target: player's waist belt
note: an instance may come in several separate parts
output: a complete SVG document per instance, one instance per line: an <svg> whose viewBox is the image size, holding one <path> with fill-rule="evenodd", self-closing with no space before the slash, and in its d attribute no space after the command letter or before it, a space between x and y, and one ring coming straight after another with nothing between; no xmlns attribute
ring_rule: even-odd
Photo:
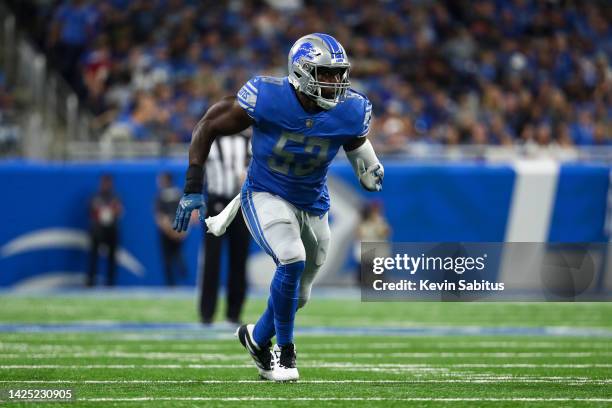
<svg viewBox="0 0 612 408"><path fill-rule="evenodd" d="M240 207L240 193L237 196L233 198L229 204L219 214L215 216L206 218L205 221L207 228L207 232L212 234L216 236L220 236L224 234L227 228L236 216L237 212Z"/></svg>

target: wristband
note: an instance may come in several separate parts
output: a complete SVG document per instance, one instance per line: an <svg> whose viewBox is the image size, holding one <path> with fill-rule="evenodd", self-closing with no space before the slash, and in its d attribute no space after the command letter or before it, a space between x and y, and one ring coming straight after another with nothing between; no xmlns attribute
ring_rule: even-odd
<svg viewBox="0 0 612 408"><path fill-rule="evenodd" d="M187 171L186 176L186 180L184 190L184 194L189 194L193 193L200 194L202 193L203 185L203 169L201 165L190 164Z"/></svg>

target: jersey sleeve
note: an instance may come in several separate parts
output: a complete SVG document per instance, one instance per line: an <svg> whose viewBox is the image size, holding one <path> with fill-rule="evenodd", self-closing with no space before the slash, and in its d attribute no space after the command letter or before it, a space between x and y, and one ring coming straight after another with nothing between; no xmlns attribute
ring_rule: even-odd
<svg viewBox="0 0 612 408"><path fill-rule="evenodd" d="M365 97L364 104L364 114L360 132L357 137L366 137L370 130L371 121L372 115L372 105L370 101L366 98Z"/></svg>
<svg viewBox="0 0 612 408"><path fill-rule="evenodd" d="M237 100L239 104L254 121L258 122L260 118L260 109L258 109L257 103L260 87L261 82L259 77L255 77L247 81L237 93Z"/></svg>

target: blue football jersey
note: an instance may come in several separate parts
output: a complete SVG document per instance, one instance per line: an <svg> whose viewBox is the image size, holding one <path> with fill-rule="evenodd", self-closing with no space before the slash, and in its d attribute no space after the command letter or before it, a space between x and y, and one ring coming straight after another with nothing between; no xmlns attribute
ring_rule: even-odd
<svg viewBox="0 0 612 408"><path fill-rule="evenodd" d="M315 113L307 113L301 105L294 90L286 77L282 78L258 76L251 79L240 89L237 95L238 103L254 121L252 141L252 157L244 187L253 191L264 191L279 196L299 208L314 214L321 215L329 211L330 201L326 182L328 169L333 159L342 145L357 137L365 137L369 130L372 105L365 96L352 90L348 90L346 99L333 108Z"/></svg>

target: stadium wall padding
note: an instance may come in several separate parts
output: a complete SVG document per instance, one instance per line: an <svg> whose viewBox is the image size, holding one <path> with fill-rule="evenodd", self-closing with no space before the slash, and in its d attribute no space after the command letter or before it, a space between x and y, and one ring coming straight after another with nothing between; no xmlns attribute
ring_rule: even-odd
<svg viewBox="0 0 612 408"><path fill-rule="evenodd" d="M181 185L186 164L183 160L166 160L60 163L15 160L0 162L0 182L2 186L0 244L0 286L25 287L77 286L83 283L88 261L87 232L89 224L88 201L97 188L100 175L108 173L114 176L116 189L124 204L124 213L121 221L118 284L127 286L164 285L158 232L153 219L156 190L156 176L163 171L170 171ZM519 176L513 164L462 163L458 164L408 164L399 161L385 160L385 190L377 194L362 191L348 162L337 160L330 169L330 178L351 190L363 202L373 199L382 201L385 215L393 229L393 241L420 242L500 242L506 239L510 222L515 230L534 220L511 219L512 207L518 205L513 196L519 177L533 177L530 173ZM555 184L553 199L544 222L548 230L548 240L552 242L604 242L608 239L604 228L608 203L610 167L606 165L588 164L563 164L555 172L546 173L547 182ZM194 285L202 231L196 224L190 231L183 250L190 274L183 284ZM346 258L340 264L349 269L352 250L341 254L329 254ZM332 207L346 198L341 194L332 195ZM539 195L535 193L526 204L538 203ZM102 259L98 272L101 277L105 274L105 265ZM253 243L252 255L263 256ZM332 216L332 223L342 216L341 212ZM342 270L331 273L340 277Z"/></svg>

